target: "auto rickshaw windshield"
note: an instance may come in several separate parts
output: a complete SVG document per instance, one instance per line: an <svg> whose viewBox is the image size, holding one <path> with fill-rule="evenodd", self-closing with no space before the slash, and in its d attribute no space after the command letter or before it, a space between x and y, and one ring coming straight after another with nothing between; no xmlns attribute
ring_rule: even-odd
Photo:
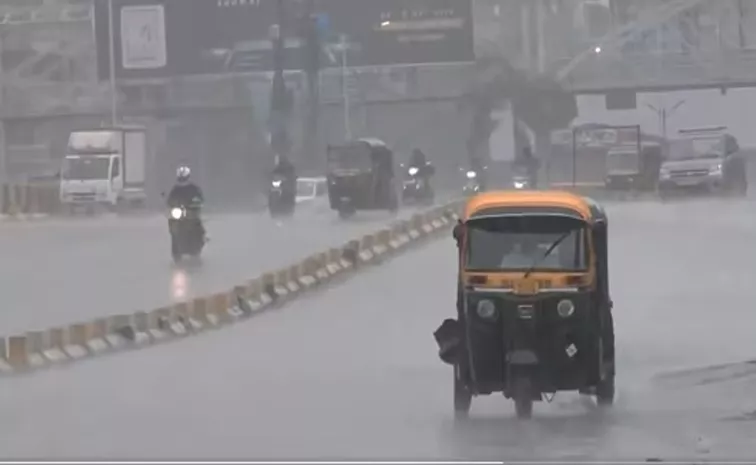
<svg viewBox="0 0 756 465"><path fill-rule="evenodd" d="M351 144L337 147L331 147L328 152L328 162L331 169L342 169L367 171L373 168L373 161L370 146L360 143Z"/></svg>
<svg viewBox="0 0 756 465"><path fill-rule="evenodd" d="M494 271L499 272L528 270L535 265L534 271L553 271L568 272L586 271L589 263L589 250L588 237L585 224L576 220L548 217L518 217L477 218L467 222L467 242L464 266L469 271ZM557 240L558 244L547 254Z"/></svg>

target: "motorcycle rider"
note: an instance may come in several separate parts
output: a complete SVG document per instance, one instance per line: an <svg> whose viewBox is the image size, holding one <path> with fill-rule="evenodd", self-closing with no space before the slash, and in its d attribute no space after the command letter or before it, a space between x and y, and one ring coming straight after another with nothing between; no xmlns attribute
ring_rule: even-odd
<svg viewBox="0 0 756 465"><path fill-rule="evenodd" d="M427 159L426 155L418 148L413 150L410 161L410 168L414 167L418 169L418 173L417 176L425 178L432 176L433 172L433 167Z"/></svg>
<svg viewBox="0 0 756 465"><path fill-rule="evenodd" d="M470 160L470 166L469 171L472 171L476 173L476 180L478 185L481 192L485 191L487 188L487 167L482 159L474 156Z"/></svg>
<svg viewBox="0 0 756 465"><path fill-rule="evenodd" d="M278 176L282 177L284 180L283 192L287 194L286 198L289 198L293 201L296 195L296 172L293 163L284 155L277 155L275 157L275 165L272 172L273 177Z"/></svg>
<svg viewBox="0 0 756 465"><path fill-rule="evenodd" d="M514 165L516 169L522 169L526 172L532 186L534 188L538 185L537 181L538 171L540 167L540 161L534 156L530 147L526 145L523 149L521 156L516 158Z"/></svg>
<svg viewBox="0 0 756 465"><path fill-rule="evenodd" d="M414 176L418 179L424 181L426 188L426 190L430 188L430 179L433 175L435 170L431 164L427 159L426 155L418 148L415 148L412 153L409 164L409 169L416 168L417 172Z"/></svg>
<svg viewBox="0 0 756 465"><path fill-rule="evenodd" d="M167 204L169 208L182 207L190 207L198 209L204 202L204 197L201 189L194 183L190 181L191 171L188 166L182 165L176 169L176 182L170 191L167 198ZM198 224L204 238L207 236L201 219Z"/></svg>

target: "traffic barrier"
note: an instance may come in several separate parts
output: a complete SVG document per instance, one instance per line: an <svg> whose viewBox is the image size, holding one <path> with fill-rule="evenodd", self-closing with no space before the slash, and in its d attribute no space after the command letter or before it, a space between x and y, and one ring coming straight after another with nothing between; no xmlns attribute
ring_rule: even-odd
<svg viewBox="0 0 756 465"><path fill-rule="evenodd" d="M226 291L151 310L111 316L40 331L33 331L0 339L0 374L15 374L84 359L104 353L137 349L179 339L244 320L266 310L275 309L294 299L347 278L362 268L377 265L408 248L412 244L418 244L453 225L458 217L461 202L454 202L413 216L409 219L396 222L338 247L312 255L290 266L266 273Z"/></svg>

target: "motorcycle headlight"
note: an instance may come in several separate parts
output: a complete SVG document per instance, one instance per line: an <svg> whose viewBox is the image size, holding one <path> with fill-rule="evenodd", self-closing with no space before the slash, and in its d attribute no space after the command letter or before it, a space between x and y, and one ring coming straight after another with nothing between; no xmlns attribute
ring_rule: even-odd
<svg viewBox="0 0 756 465"><path fill-rule="evenodd" d="M575 308L574 304L571 300L567 299L562 299L564 300L559 301L557 305L557 312L561 318L567 318L571 316L575 313Z"/></svg>
<svg viewBox="0 0 756 465"><path fill-rule="evenodd" d="M514 187L517 189L521 189L525 188L525 183L523 182L517 181L514 183Z"/></svg>
<svg viewBox="0 0 756 465"><path fill-rule="evenodd" d="M416 167L413 167L409 168L408 172L410 176L415 176L419 171L420 170Z"/></svg>
<svg viewBox="0 0 756 465"><path fill-rule="evenodd" d="M274 180L276 181L272 181L272 187L277 188L281 187L282 183L282 181L280 180Z"/></svg>
<svg viewBox="0 0 756 465"><path fill-rule="evenodd" d="M466 174L466 175L468 179L472 179L476 178L477 174L475 171L468 171Z"/></svg>
<svg viewBox="0 0 756 465"><path fill-rule="evenodd" d="M478 302L476 310L479 317L485 320L491 320L495 319L496 315L496 310L494 302L486 299Z"/></svg>
<svg viewBox="0 0 756 465"><path fill-rule="evenodd" d="M182 209L180 208L173 208L170 213L172 218L177 220L183 217L184 213Z"/></svg>

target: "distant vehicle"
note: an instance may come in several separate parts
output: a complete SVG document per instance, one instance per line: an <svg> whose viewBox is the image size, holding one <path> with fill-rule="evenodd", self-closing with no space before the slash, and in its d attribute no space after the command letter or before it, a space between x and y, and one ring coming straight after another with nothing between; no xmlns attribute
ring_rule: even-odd
<svg viewBox="0 0 756 465"><path fill-rule="evenodd" d="M678 193L698 191L746 196L748 188L746 162L735 137L725 132L725 127L680 130L681 138L671 141L668 157L661 165L658 192L663 199Z"/></svg>
<svg viewBox="0 0 756 465"><path fill-rule="evenodd" d="M435 196L433 188L430 179L432 175L424 176L420 175L420 167L402 164L401 163L400 168L404 174L402 184L402 197L404 205L408 205L413 203L418 204L432 204ZM435 168L431 165L426 165L426 169L435 173Z"/></svg>
<svg viewBox="0 0 756 465"><path fill-rule="evenodd" d="M610 149L607 154L605 188L612 190L646 192L655 190L658 183L660 170L666 150L666 143L654 141L644 141L640 145L636 144L619 145Z"/></svg>
<svg viewBox="0 0 756 465"><path fill-rule="evenodd" d="M394 169L393 153L384 142L377 139L361 139L337 146L329 146L327 151L328 161L328 186L330 208L339 212L340 217L348 218L359 210L388 210L393 213L398 212L400 204L398 187Z"/></svg>
<svg viewBox="0 0 756 465"><path fill-rule="evenodd" d="M138 126L130 127L122 127L90 129L73 131L69 136L67 151L63 161L60 180L60 200L63 205L71 207L79 206L92 207L102 205L111 208L124 204L142 206L146 200L145 182L148 153L146 128Z"/></svg>
<svg viewBox="0 0 756 465"><path fill-rule="evenodd" d="M328 201L328 185L326 176L318 177L301 177L297 179L296 192L296 201L297 205L306 208L320 210L325 210L329 208Z"/></svg>
<svg viewBox="0 0 756 465"><path fill-rule="evenodd" d="M268 192L268 207L270 215L274 217L290 216L294 214L296 203L292 195L291 188L287 189L286 179L277 173L271 180Z"/></svg>
<svg viewBox="0 0 756 465"><path fill-rule="evenodd" d="M199 258L207 239L203 232L201 213L201 202L195 198L190 204L184 205L182 204L170 205L168 223L169 221L169 230L171 237L171 253L175 263L179 263L186 254L194 258Z"/></svg>

